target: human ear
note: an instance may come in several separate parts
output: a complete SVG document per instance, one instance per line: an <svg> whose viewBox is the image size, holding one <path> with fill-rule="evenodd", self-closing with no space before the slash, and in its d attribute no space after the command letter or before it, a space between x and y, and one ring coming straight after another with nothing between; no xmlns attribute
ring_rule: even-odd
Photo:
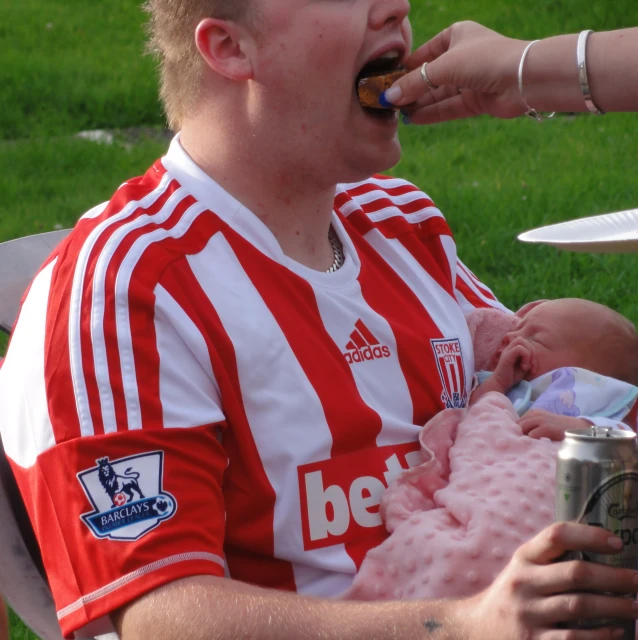
<svg viewBox="0 0 638 640"><path fill-rule="evenodd" d="M195 37L198 50L204 61L212 70L225 77L232 80L248 80L253 78L253 70L250 52L252 39L247 29L235 22L210 18L206 18L200 22L197 27Z"/></svg>

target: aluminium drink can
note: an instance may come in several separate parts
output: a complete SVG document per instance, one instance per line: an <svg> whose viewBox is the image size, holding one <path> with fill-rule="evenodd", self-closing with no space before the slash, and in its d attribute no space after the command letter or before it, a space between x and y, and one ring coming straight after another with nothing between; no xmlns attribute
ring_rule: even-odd
<svg viewBox="0 0 638 640"><path fill-rule="evenodd" d="M559 560L585 560L623 568L638 569L638 451L636 434L630 431L600 427L568 431L558 453L556 492L556 521L572 521L604 528L612 532L623 541L623 549L617 554L588 554L580 552L568 552ZM635 639L635 621L616 619L584 620L564 625L573 628L592 628L607 626L625 629L624 639ZM634 598L636 594L627 594L627 597Z"/></svg>

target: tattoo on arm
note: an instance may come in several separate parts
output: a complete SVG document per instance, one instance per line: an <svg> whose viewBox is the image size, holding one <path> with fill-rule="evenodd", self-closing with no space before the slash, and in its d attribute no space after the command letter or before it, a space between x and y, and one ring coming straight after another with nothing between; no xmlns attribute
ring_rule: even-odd
<svg viewBox="0 0 638 640"><path fill-rule="evenodd" d="M424 627L428 630L430 635L431 635L437 631L438 629L442 628L443 625L441 624L433 618L429 618L424 624Z"/></svg>

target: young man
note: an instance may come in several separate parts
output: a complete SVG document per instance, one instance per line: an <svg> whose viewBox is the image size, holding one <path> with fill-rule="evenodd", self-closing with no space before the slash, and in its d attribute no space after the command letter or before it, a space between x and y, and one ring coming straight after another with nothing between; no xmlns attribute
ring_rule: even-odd
<svg viewBox="0 0 638 640"><path fill-rule="evenodd" d="M123 638L391 638L408 637L469 638L518 637L584 614L633 616L626 599L564 593L573 589L631 592L635 573L576 564L545 566L569 548L613 550L608 533L570 526L553 528L524 547L492 588L474 601L362 604L326 600L345 591L367 550L386 537L378 512L379 495L394 476L415 462L418 429L437 411L466 403L473 371L472 348L463 310L499 303L456 259L455 245L445 220L424 193L402 180L368 177L393 165L400 159L396 116L376 116L361 109L355 93L356 76L373 60L393 67L408 56L411 46L407 0L249 0L245 2L152 0L153 44L162 62L162 93L172 127L180 131L167 154L142 177L123 184L108 204L90 211L43 267L26 298L1 375L2 436L37 532L65 636L102 633L115 627Z"/></svg>

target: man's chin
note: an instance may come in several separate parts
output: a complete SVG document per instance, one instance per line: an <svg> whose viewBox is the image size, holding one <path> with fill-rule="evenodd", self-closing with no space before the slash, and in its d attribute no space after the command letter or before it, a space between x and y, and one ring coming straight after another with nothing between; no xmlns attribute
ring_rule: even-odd
<svg viewBox="0 0 638 640"><path fill-rule="evenodd" d="M395 148L375 155L361 158L349 168L348 175L348 179L341 179L340 182L345 183L353 183L363 181L374 175L388 171L397 165L401 159L401 148L398 142Z"/></svg>

